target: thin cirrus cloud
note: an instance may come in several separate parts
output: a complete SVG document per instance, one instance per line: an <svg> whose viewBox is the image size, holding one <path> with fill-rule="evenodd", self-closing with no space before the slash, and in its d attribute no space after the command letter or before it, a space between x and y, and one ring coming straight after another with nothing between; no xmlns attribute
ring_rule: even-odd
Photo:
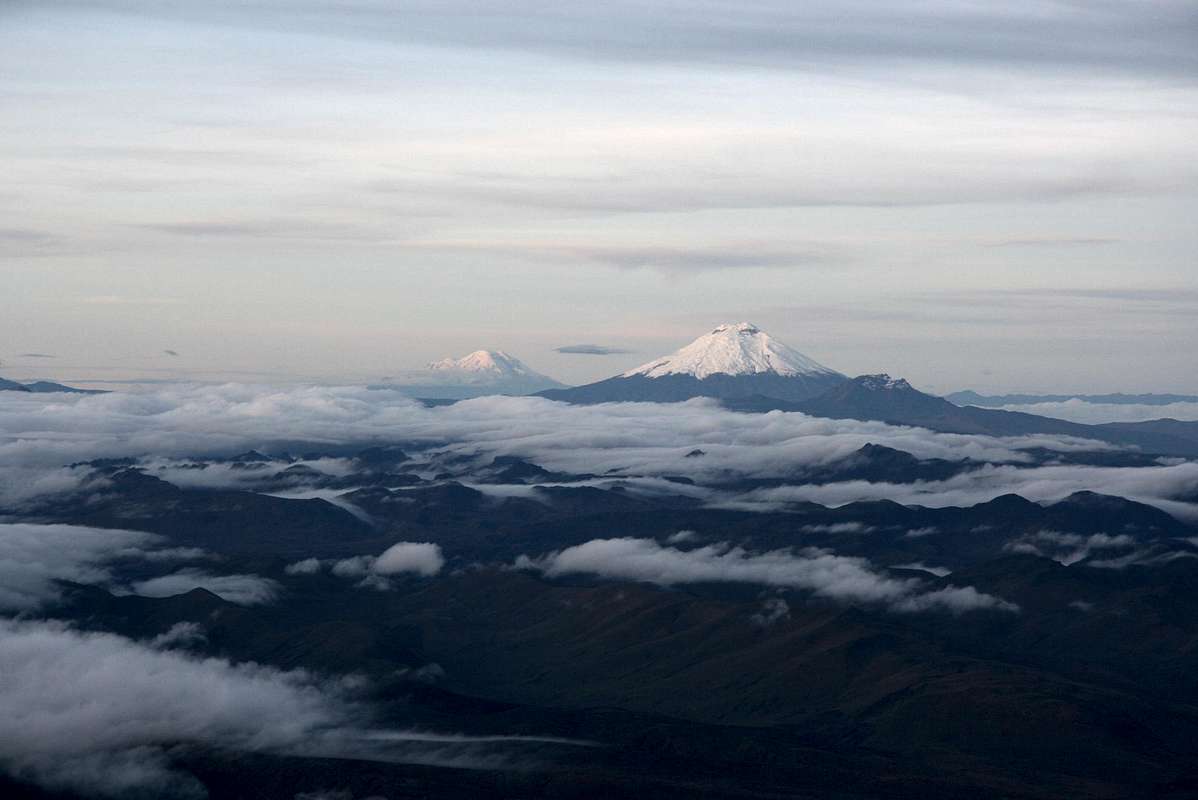
<svg viewBox="0 0 1198 800"><path fill-rule="evenodd" d="M464 241L412 240L404 243L404 247L419 251L457 253L511 257L553 264L584 262L625 270L653 270L670 274L681 274L717 270L770 269L831 267L849 263L851 258L844 246L821 243L800 243L787 246L778 243L738 242L676 246L657 246L598 244L553 244L541 241Z"/></svg>
<svg viewBox="0 0 1198 800"><path fill-rule="evenodd" d="M1109 245L1119 243L1120 239L1105 237L1045 237L1042 238L1008 239L990 243L985 246L997 248L1036 248L1040 247L1055 248L1065 248Z"/></svg>
<svg viewBox="0 0 1198 800"><path fill-rule="evenodd" d="M260 225L245 223L190 222L186 223L164 223L141 226L147 230L157 232L182 236L199 237L252 237L278 234L280 230ZM283 232L294 231L294 227L284 229Z"/></svg>
<svg viewBox="0 0 1198 800"><path fill-rule="evenodd" d="M653 269L669 272L689 272L697 270L708 270L826 266L840 263L844 259L827 248L820 249L782 248L763 246L760 242L708 247L579 247L566 247L559 250L572 258L592 261L621 269Z"/></svg>
<svg viewBox="0 0 1198 800"><path fill-rule="evenodd" d="M803 172L818 169L818 153L836 149L830 140L813 144L811 153L783 164L769 165L760 153L731 175L705 176L697 153L662 154L653 178L580 175L568 178L493 176L472 181L392 179L371 180L360 188L376 193L436 199L455 206L477 203L545 211L635 214L680 213L704 211L821 208L893 208L1021 202L1037 203L1111 195L1138 194L1179 185L1180 179L1163 175L1131 178L1115 170L1099 173L1080 156L1049 159L1030 151L1019 152L1020 142L1012 142L1004 153L979 149L967 172L962 170L959 159L933 153L918 158L911 148L860 139L858 161L872 165L864 170L806 177ZM754 139L765 154L782 146L773 131L745 131L737 148ZM713 159L722 148L733 147L733 136L713 134L711 140L695 147L710 150ZM615 155L620 143L613 139L607 146ZM624 155L635 164L637 157Z"/></svg>
<svg viewBox="0 0 1198 800"><path fill-rule="evenodd" d="M31 258L56 255L71 252L69 238L48 231L22 228L0 228L0 255L15 258Z"/></svg>
<svg viewBox="0 0 1198 800"><path fill-rule="evenodd" d="M803 272L802 300L835 307L842 330L812 329L861 363L913 352L905 337L931 348L974 331L952 324L959 307L941 302L927 316L895 293L930 288L1033 287L1049 271L1078 286L1116 285L1136 262L1138 284L1160 288L1186 281L1193 199L1193 13L1185 2L1080 4L838 3L660 4L389 4L367 0L299 13L280 0L198 3L103 0L8 5L1 70L8 91L44 99L0 136L11 165L0 204L10 235L0 246L57 261L25 286L8 315L12 329L86 360L102 357L70 346L62 303L92 285L123 301L91 304L85 312L97 342L136 342L137 353L157 350L143 321L118 310L155 297L184 298L170 307L180 347L224 378L253 367L337 380L362 374L388 336L408 343L413 364L436 357L446 340L478 339L499 300L523 323L506 333L512 351L544 348L546 330L647 329L638 347L679 328L679 307L720 315L796 297L792 272ZM996 379L1027 385L1061 379L1061 366L1090 381L1111 380L1093 327L1049 338L1045 325L1008 327L983 345L927 355L916 363L939 383L985 359L997 362ZM227 313L245 335L234 357L211 347L216 313ZM1119 380L1175 382L1175 360L1156 355ZM1151 353L1169 313L1153 311L1154 327L1122 325L1132 350ZM874 301L898 314L878 326L850 325L855 310ZM1021 336L1055 344L1050 353L1029 359L1008 341ZM328 326L290 328L319 296ZM1166 353L1186 351L1190 328L1173 324ZM592 377L583 358L562 364L571 381ZM280 366L277 354L300 337L304 357ZM323 266L355 249L333 286ZM1001 204L1001 213L977 214L978 203ZM330 333L348 346L321 348Z"/></svg>
<svg viewBox="0 0 1198 800"><path fill-rule="evenodd" d="M167 18L447 47L516 50L584 60L675 63L692 62L749 68L804 69L830 64L855 64L878 70L929 63L963 66L1008 66L1024 69L1101 72L1130 75L1192 76L1198 62L1192 48L1193 10L1184 2L1065 4L1048 9L1034 2L973 6L940 2L921 4L891 2L807 3L757 2L732 9L718 4L689 4L683 14L677 3L648 5L622 0L598 5L575 1L533 8L509 3L418 3L400 7L370 0L294 16L286 3L270 0L247 3L163 4L134 0L107 0L93 7Z"/></svg>
<svg viewBox="0 0 1198 800"><path fill-rule="evenodd" d="M183 303L179 298L163 296L136 296L111 294L92 295L79 298L77 301L85 305L98 306L144 306L177 305Z"/></svg>
<svg viewBox="0 0 1198 800"><path fill-rule="evenodd" d="M263 239L273 239L351 241L386 241L394 236L357 226L331 224L311 219L288 220L220 221L199 220L145 224L137 227L148 232L173 236L200 239L238 239L242 240Z"/></svg>
<svg viewBox="0 0 1198 800"><path fill-rule="evenodd" d="M1128 286L1117 288L1098 288L1059 286L1012 289L992 289L975 293L980 301L987 299L992 300L997 297L1016 298L1042 298L1076 300L1105 300L1117 302L1156 303L1160 302L1198 304L1198 290L1183 286L1171 288L1149 288Z"/></svg>
<svg viewBox="0 0 1198 800"><path fill-rule="evenodd" d="M53 238L53 235L44 231L20 228L0 228L0 242L17 243L33 243L33 244L45 242Z"/></svg>

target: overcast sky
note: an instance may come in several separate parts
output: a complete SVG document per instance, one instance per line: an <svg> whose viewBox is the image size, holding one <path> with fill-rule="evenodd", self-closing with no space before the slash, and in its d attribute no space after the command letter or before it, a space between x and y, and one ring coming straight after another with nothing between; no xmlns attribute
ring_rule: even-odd
<svg viewBox="0 0 1198 800"><path fill-rule="evenodd" d="M0 11L0 375L14 378L172 378L367 381L477 348L504 348L539 370L572 383L604 377L676 348L720 322L749 320L823 363L850 374L886 370L933 390L1198 390L1198 6L1191 2L853 2L622 2L195 0L5 1ZM607 355L557 351L580 342L618 351Z"/></svg>

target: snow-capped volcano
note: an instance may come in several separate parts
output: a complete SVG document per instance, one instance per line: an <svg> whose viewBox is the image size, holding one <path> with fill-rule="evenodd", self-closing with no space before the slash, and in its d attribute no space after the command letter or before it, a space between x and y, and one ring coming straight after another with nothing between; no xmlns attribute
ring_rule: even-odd
<svg viewBox="0 0 1198 800"><path fill-rule="evenodd" d="M433 399L460 399L495 394L524 395L552 388L562 388L563 384L530 368L519 359L503 351L478 350L460 358L448 358L430 362L424 370L406 372L381 385L415 396Z"/></svg>
<svg viewBox="0 0 1198 800"><path fill-rule="evenodd" d="M677 351L607 380L570 389L543 391L541 395L553 399L577 403L633 401L675 402L699 396L734 398L761 396L793 401L809 399L846 380L845 376L822 365L749 323L721 324Z"/></svg>
<svg viewBox="0 0 1198 800"><path fill-rule="evenodd" d="M458 359L448 358L432 362L427 365L428 371L445 373L450 372L459 373L465 378L475 378L486 380L504 376L534 376L539 375L518 359L503 351L478 350Z"/></svg>
<svg viewBox="0 0 1198 800"><path fill-rule="evenodd" d="M641 375L652 378L675 374L690 375L701 380L716 374L737 375L749 375L765 373L787 376L810 374L839 374L785 344L780 342L750 323L742 322L735 324L722 324L670 355L650 362L624 373L622 377Z"/></svg>

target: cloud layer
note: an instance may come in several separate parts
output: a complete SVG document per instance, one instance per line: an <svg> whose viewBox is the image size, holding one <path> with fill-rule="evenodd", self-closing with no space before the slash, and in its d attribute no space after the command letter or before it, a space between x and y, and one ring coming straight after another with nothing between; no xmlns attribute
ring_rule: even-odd
<svg viewBox="0 0 1198 800"><path fill-rule="evenodd" d="M430 543L400 542L390 547L379 556L358 556L334 562L329 570L336 576L359 579L359 586L385 590L391 588L389 578L406 573L429 577L439 573L445 562L440 546ZM311 558L288 566L290 574L309 574L314 571Z"/></svg>
<svg viewBox="0 0 1198 800"><path fill-rule="evenodd" d="M796 277L819 316L775 310L760 320L845 372L912 371L923 381L1012 382L1185 381L1177 355L1195 348L1191 326L1169 324L1179 309L1095 316L1102 302L1025 312L1028 325L1011 325L1011 310L913 302L911 292L1042 288L1044 277L1095 291L1189 287L1194 199L1194 13L1185 0L992 4L898 0L611 3L305 3L300 11L280 0L6 2L0 69L5 93L28 100L19 123L0 132L7 159L0 252L24 276L5 297L0 333L12 351L62 353L59 361L17 364L18 377L99 378L261 375L361 381L480 345L543 355L570 380L601 378L602 359L558 356L552 347L589 338L622 348L665 353L728 313L750 316L795 296ZM908 317L861 324L852 317L875 309ZM1132 355L1116 374L1105 368L1115 352ZM979 333L977 313L1007 317ZM336 258L345 266L330 283L326 265Z"/></svg>
<svg viewBox="0 0 1198 800"><path fill-rule="evenodd" d="M582 407L523 397L487 397L429 409L397 392L350 387L279 388L231 384L221 386L181 385L138 394L15 396L0 404L0 452L6 463L56 468L70 462L99 457L160 455L164 456L227 455L256 443L284 441L337 444L414 439L434 442L449 439L458 447L524 454L551 462L555 468L588 471L687 465L690 470L706 470L713 460L719 468L763 474L801 464L815 464L841 457L871 440L927 457L1025 460L1019 449L1040 447L1068 450L1105 446L1046 435L1009 438L942 434L875 423L819 419L797 414L735 415L702 398L681 404L623 404ZM687 444L701 445L710 457L700 462L683 461L666 450ZM752 445L753 458L744 457ZM586 455L572 455L581 447Z"/></svg>
<svg viewBox="0 0 1198 800"><path fill-rule="evenodd" d="M231 602L246 605L267 603L274 600L280 590L277 582L251 574L217 575L196 567L185 567L163 575L135 581L130 588L121 584L116 566L122 559L168 568L172 563L206 558L208 554L197 548L167 547L168 541L165 537L138 531L57 524L0 523L0 611L27 611L57 599L61 593L57 581L99 585L119 594L130 592L156 597L181 594L196 588L204 588Z"/></svg>
<svg viewBox="0 0 1198 800"><path fill-rule="evenodd" d="M590 746L589 742L537 736L472 735L372 728L370 712L352 693L363 686L360 678L323 679L303 671L285 671L252 663L234 664L222 659L193 657L178 648L203 642L199 626L177 625L145 644L112 634L80 632L58 623L0 619L0 771L54 790L76 790L88 796L117 797L136 796L202 798L208 794L195 778L171 766L171 751L179 746L471 768L503 769L546 747Z"/></svg>
<svg viewBox="0 0 1198 800"><path fill-rule="evenodd" d="M58 580L90 584L103 584L112 579L109 563L117 558L141 558L161 547L165 540L153 534L128 530L91 528L72 525L11 523L0 525L0 611L19 611L32 609L59 596ZM160 551L169 557L173 551Z"/></svg>
<svg viewBox="0 0 1198 800"><path fill-rule="evenodd" d="M131 587L136 594L152 597L164 597L183 594L197 588L205 589L227 601L241 605L257 605L271 603L278 597L280 590L278 583L270 579L251 574L215 575L201 569L187 568L169 574L136 582Z"/></svg>
<svg viewBox="0 0 1198 800"><path fill-rule="evenodd" d="M821 485L798 485L756 490L718 502L726 507L766 510L780 508L791 502L812 502L833 506L852 502L885 499L905 504L937 507L974 505L1008 493L1014 493L1036 502L1055 501L1079 491L1091 491L1123 497L1156 506L1183 520L1198 521L1198 462L1185 462L1168 466L1120 468L1068 465L1022 468L1000 465L987 465L942 481L923 481L907 484L875 483L851 481Z"/></svg>
<svg viewBox="0 0 1198 800"><path fill-rule="evenodd" d="M555 348L556 352L568 354L594 355L599 356L630 353L630 351L622 348L592 344L577 344L575 345L566 345Z"/></svg>
<svg viewBox="0 0 1198 800"><path fill-rule="evenodd" d="M1018 606L970 587L949 586L929 591L921 580L892 578L875 572L864 559L836 555L823 550L810 548L799 551L779 550L757 554L724 543L685 550L662 546L652 539L620 538L594 540L535 559L521 557L516 566L537 569L550 577L574 574L593 574L608 578L646 582L666 586L685 583L716 582L750 583L810 591L813 595L844 602L882 604L896 611L908 612L938 610L956 613L981 609L1017 611Z"/></svg>
<svg viewBox="0 0 1198 800"><path fill-rule="evenodd" d="M835 506L856 500L885 498L928 505L973 504L1013 491L1035 500L1055 500L1084 488L1150 502L1173 513L1193 516L1198 465L1183 463L1131 469L1063 465L1029 468L1029 449L1069 452L1112 448L1102 443L1049 435L1010 437L946 434L879 423L821 419L793 413L743 414L728 412L706 398L679 404L613 404L579 407L528 397L487 397L429 409L396 392L352 387L178 386L133 394L27 396L15 393L0 405L0 505L18 511L33 498L79 489L88 470L62 466L85 459L119 456L152 457L147 465L183 485L247 487L246 473L217 466L204 470L182 469L168 460L191 456L230 455L250 447L310 447L421 441L446 458L465 456L485 461L498 455L516 455L561 472L642 476L631 485L641 491L681 491L715 504L761 509L803 499ZM992 463L941 482L896 485L847 482L818 486L788 486L735 496L702 487L740 478L788 478L844 458L871 441L924 457ZM329 474L344 474L350 466L337 458L311 462ZM701 485L689 488L662 478L687 474ZM705 455L687 458L697 448Z"/></svg>
<svg viewBox="0 0 1198 800"><path fill-rule="evenodd" d="M1195 27L1194 15L1184 2L1063 4L1048 11L1034 2L1014 2L995 7L936 2L921 4L890 2L807 3L800 6L767 0L729 8L716 3L646 5L625 0L598 5L569 1L546 7L497 2L416 4L396 9L392 4L363 0L333 11L316 8L297 18L286 3L264 0L249 3L163 4L132 0L107 0L93 6L129 13L274 30L281 29L432 46L514 50L583 60L678 63L683 62L717 63L730 67L770 67L803 70L818 64L857 64L881 70L938 62L957 66L1000 65L1016 69L1097 70L1126 74L1160 73L1190 76L1198 66L1187 35Z"/></svg>
<svg viewBox="0 0 1198 800"><path fill-rule="evenodd" d="M1066 401L1003 405L1001 409L1058 418L1086 424L1098 424L1110 422L1135 422L1168 418L1191 421L1198 420L1198 403L1182 402L1159 405L1135 404L1107 404L1074 399Z"/></svg>
<svg viewBox="0 0 1198 800"><path fill-rule="evenodd" d="M305 740L351 719L351 711L336 688L301 672L284 672L251 664L236 666L218 659L195 659L176 652L156 650L115 635L77 632L58 625L0 620L0 745L0 768L46 786L116 797L139 791L161 796L203 797L206 793L193 778L170 769L167 749L180 743L249 750L282 750L300 747Z"/></svg>

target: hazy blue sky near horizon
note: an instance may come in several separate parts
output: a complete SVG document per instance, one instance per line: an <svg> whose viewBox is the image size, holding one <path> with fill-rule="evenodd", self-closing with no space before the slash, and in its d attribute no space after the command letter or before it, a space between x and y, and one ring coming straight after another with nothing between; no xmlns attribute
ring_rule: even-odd
<svg viewBox="0 0 1198 800"><path fill-rule="evenodd" d="M7 377L369 381L479 348L506 349L542 372L572 383L605 377L677 348L720 322L749 320L823 363L850 374L888 370L933 390L1198 391L1198 4L1191 2L774 2L313 2L309 0L8 2L0 2L0 372ZM557 351L582 342L622 351L602 356Z"/></svg>

